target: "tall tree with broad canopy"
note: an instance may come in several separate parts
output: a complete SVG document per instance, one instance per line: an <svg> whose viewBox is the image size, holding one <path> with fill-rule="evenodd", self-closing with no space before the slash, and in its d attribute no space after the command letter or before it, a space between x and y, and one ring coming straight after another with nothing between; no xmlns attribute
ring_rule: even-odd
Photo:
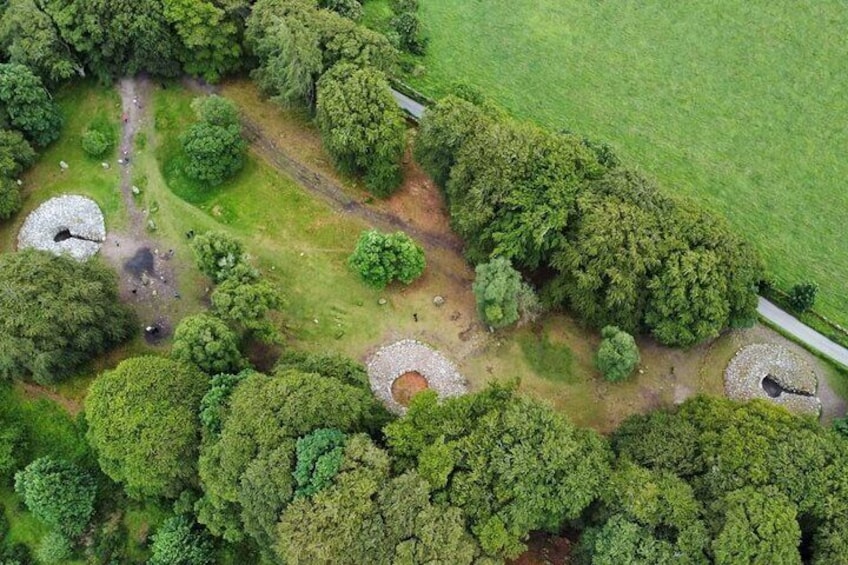
<svg viewBox="0 0 848 565"><path fill-rule="evenodd" d="M381 289L396 280L408 285L421 276L425 267L425 256L422 248L407 235L400 231L393 234L385 234L373 229L362 233L353 252L349 258L348 263L366 284Z"/></svg>
<svg viewBox="0 0 848 565"><path fill-rule="evenodd" d="M254 282L259 275L248 263L246 254L240 241L222 232L206 232L195 237L190 244L194 254L196 263L201 272L211 278L217 283L232 279L245 282Z"/></svg>
<svg viewBox="0 0 848 565"><path fill-rule="evenodd" d="M241 353L238 348L238 337L220 318L202 313L187 317L180 321L175 331L171 355L176 360L195 366L207 374L230 373L238 371L244 364Z"/></svg>
<svg viewBox="0 0 848 565"><path fill-rule="evenodd" d="M609 473L610 453L603 440L593 432L576 428L550 409L523 397L515 396L511 388L495 387L481 393L438 403L435 393L426 391L415 396L406 415L385 428L388 443L402 465L411 463L428 482L437 495L463 510L468 518L471 530L487 553L513 559L526 549L524 541L531 530L557 531L566 520L577 518L597 496Z"/></svg>
<svg viewBox="0 0 848 565"><path fill-rule="evenodd" d="M196 484L196 465L200 435L199 408L201 399L209 386L209 378L190 366L163 357L146 356L126 359L113 370L103 373L92 383L85 401L85 412L88 425L87 438L97 453L101 469L112 479L123 484L128 494L134 498L153 497L176 497L183 488Z"/></svg>
<svg viewBox="0 0 848 565"><path fill-rule="evenodd" d="M227 99L214 95L209 97L197 98L191 103L198 120L181 135L181 142L187 159L184 170L189 177L212 186L219 184L234 175L243 167L246 144L241 134L241 127L235 105Z"/></svg>
<svg viewBox="0 0 848 565"><path fill-rule="evenodd" d="M14 63L0 64L0 124L4 127L10 126L22 132L30 142L40 147L48 145L58 138L63 120L58 107L47 90L43 85L41 79L26 66Z"/></svg>
<svg viewBox="0 0 848 565"><path fill-rule="evenodd" d="M95 260L81 264L67 256L56 256L47 252L28 249L0 255L0 375L8 379L31 377L39 383L55 383L70 375L84 363L126 339L133 333L135 322L133 313L119 301L115 273Z"/></svg>
<svg viewBox="0 0 848 565"><path fill-rule="evenodd" d="M389 86L384 74L376 69L356 67L350 64L338 64L322 76L318 83L318 100L316 118L324 145L338 166L346 172L363 174L367 188L375 195L386 198L399 186L402 179L401 160L405 146L405 127L402 113L390 92Z"/></svg>
<svg viewBox="0 0 848 565"><path fill-rule="evenodd" d="M182 44L180 55L184 71L192 75L201 77L210 82L217 82L225 74L240 67L241 46L236 23L228 18L226 12L213 2L202 0L162 0L165 17L175 30Z"/></svg>
<svg viewBox="0 0 848 565"><path fill-rule="evenodd" d="M203 529L197 526L189 516L182 515L172 517L165 521L153 535L151 547L151 556L146 565L212 565L215 561L215 554L211 536Z"/></svg>
<svg viewBox="0 0 848 565"><path fill-rule="evenodd" d="M522 279L521 275L512 266L509 260L499 256L487 263L478 265L475 270L476 276L472 288L476 299L478 312L482 319L491 327L498 328L508 326L531 315L537 303L536 297L532 289Z"/></svg>
<svg viewBox="0 0 848 565"><path fill-rule="evenodd" d="M614 382L623 380L630 376L640 361L639 351L634 339L631 335L613 326L607 326L601 332L602 340L595 358L595 364L606 380Z"/></svg>

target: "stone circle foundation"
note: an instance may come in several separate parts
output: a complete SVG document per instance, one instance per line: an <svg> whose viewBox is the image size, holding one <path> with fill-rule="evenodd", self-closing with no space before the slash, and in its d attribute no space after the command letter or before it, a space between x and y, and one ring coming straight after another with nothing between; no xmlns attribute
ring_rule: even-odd
<svg viewBox="0 0 848 565"><path fill-rule="evenodd" d="M51 252L57 255L67 254L79 261L86 261L98 252L106 236L104 217L100 208L92 199L77 195L65 195L47 200L28 215L18 235L18 249L33 248Z"/></svg>

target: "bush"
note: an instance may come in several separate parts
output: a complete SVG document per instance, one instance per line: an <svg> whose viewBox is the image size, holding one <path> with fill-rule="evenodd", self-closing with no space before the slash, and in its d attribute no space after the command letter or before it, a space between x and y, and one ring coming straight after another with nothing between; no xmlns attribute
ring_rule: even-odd
<svg viewBox="0 0 848 565"><path fill-rule="evenodd" d="M198 119L180 138L187 160L184 171L189 177L210 185L217 185L235 174L243 167L246 142L242 139L237 109L231 101L218 96L195 99L192 104Z"/></svg>
<svg viewBox="0 0 848 565"><path fill-rule="evenodd" d="M36 551L36 555L40 563L50 564L66 562L71 556L73 552L73 546L72 541L62 534L56 531L51 531L43 537Z"/></svg>
<svg viewBox="0 0 848 565"><path fill-rule="evenodd" d="M602 339L595 360L596 366L601 372L606 380L613 382L621 381L631 375L633 371L640 361L639 351L634 339L631 335L613 326L607 326L601 331Z"/></svg>
<svg viewBox="0 0 848 565"><path fill-rule="evenodd" d="M792 307L799 312L805 312L810 310L814 306L819 288L816 282L803 282L793 286L789 294L789 302Z"/></svg>
<svg viewBox="0 0 848 565"><path fill-rule="evenodd" d="M309 434L298 439L296 446L296 463L293 475L296 482L295 497L312 496L330 484L340 469L344 455L344 448L346 437L344 433L336 429L321 428L313 431Z"/></svg>
<svg viewBox="0 0 848 565"><path fill-rule="evenodd" d="M319 0L319 7L327 9L337 13L353 21L358 21L362 15L362 6L360 0Z"/></svg>
<svg viewBox="0 0 848 565"><path fill-rule="evenodd" d="M360 276L365 283L376 288L382 289L394 280L398 280L405 284L410 284L422 274L425 267L425 259L423 249L404 233L384 234L373 229L362 233L353 254L349 257L349 264Z"/></svg>
<svg viewBox="0 0 848 565"><path fill-rule="evenodd" d="M199 527L187 516L176 516L167 520L154 535L151 549L152 553L147 565L210 565L215 562L212 540L206 530Z"/></svg>
<svg viewBox="0 0 848 565"><path fill-rule="evenodd" d="M239 370L243 364L241 355L238 349L237 336L225 323L218 318L207 314L200 314L184 318L176 328L171 355L173 359L181 361L195 365L207 374L229 373Z"/></svg>
<svg viewBox="0 0 848 565"><path fill-rule="evenodd" d="M100 157L106 153L112 146L112 142L109 136L98 130L91 129L84 132L82 139L82 147L85 153L92 157Z"/></svg>
<svg viewBox="0 0 848 565"><path fill-rule="evenodd" d="M216 436L220 434L230 397L237 384L254 372L251 370L245 370L237 374L218 374L211 379L209 389L201 400L199 416L205 433L211 436Z"/></svg>
<svg viewBox="0 0 848 565"><path fill-rule="evenodd" d="M15 490L21 497L29 510L37 518L66 536L76 536L82 533L93 513L96 493L96 486L92 478L83 470L68 462L47 457L42 457L29 464L26 468L15 475Z"/></svg>
<svg viewBox="0 0 848 565"><path fill-rule="evenodd" d="M417 12L419 5L419 0L391 0L390 5L393 12L397 14L405 12Z"/></svg>
<svg viewBox="0 0 848 565"><path fill-rule="evenodd" d="M513 324L523 317L531 317L537 308L538 302L532 290L522 279L520 274L512 266L509 260L501 257L480 265L475 269L476 277L472 287L476 300L479 314L488 325L495 328L500 328Z"/></svg>
<svg viewBox="0 0 848 565"><path fill-rule="evenodd" d="M427 44L426 38L422 37L421 26L417 14L410 12L403 12L392 18L390 24L391 28L397 33L401 48L417 55L423 55Z"/></svg>
<svg viewBox="0 0 848 565"><path fill-rule="evenodd" d="M10 178L0 177L0 220L4 220L8 219L17 213L20 209L22 205L22 198L20 189L16 182Z"/></svg>
<svg viewBox="0 0 848 565"><path fill-rule="evenodd" d="M55 256L47 252L26 249L17 253L0 254L0 300L0 376L7 378L21 378L29 374L39 383L54 383L71 374L83 363L130 336L135 326L133 312L119 301L115 273L96 260L80 263L66 256Z"/></svg>
<svg viewBox="0 0 848 565"><path fill-rule="evenodd" d="M212 278L214 282L219 283L229 279L236 279L245 282L254 282L259 274L248 265L243 247L239 241L221 232L207 232L194 238L191 244L197 266L203 273Z"/></svg>

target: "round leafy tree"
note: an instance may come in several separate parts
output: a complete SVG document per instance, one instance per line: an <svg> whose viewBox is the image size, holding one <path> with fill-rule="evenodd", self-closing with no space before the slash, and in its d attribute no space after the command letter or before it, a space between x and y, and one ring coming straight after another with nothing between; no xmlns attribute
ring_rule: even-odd
<svg viewBox="0 0 848 565"><path fill-rule="evenodd" d="M165 521L158 531L154 534L151 549L152 555L147 565L212 565L215 561L214 549L211 538L205 529L199 527L188 517L183 515L173 517Z"/></svg>
<svg viewBox="0 0 848 565"><path fill-rule="evenodd" d="M363 232L358 241L355 249L349 260L350 266L358 273L365 283L376 288L382 289L394 280L398 280L407 285L411 283L421 275L425 267L425 259L423 249L404 233L384 234L374 230Z"/></svg>
<svg viewBox="0 0 848 565"><path fill-rule="evenodd" d="M210 185L217 185L235 174L243 167L246 143L242 137L237 111L232 102L217 96L196 99L192 104L199 121L191 126L180 138L186 158L184 170L187 176Z"/></svg>
<svg viewBox="0 0 848 565"><path fill-rule="evenodd" d="M237 371L242 365L242 357L238 349L237 336L225 323L218 318L207 314L199 314L184 318L176 328L171 355L174 359L193 364L208 374L227 373Z"/></svg>
<svg viewBox="0 0 848 565"><path fill-rule="evenodd" d="M110 148L112 144L112 141L109 136L101 131L95 129L91 129L82 134L82 147L85 153L92 157L99 157L106 153Z"/></svg>
<svg viewBox="0 0 848 565"><path fill-rule="evenodd" d="M595 360L596 366L601 372L606 380L614 382L620 381L630 376L640 361L639 351L634 339L631 335L618 329L614 326L607 326L601 331L602 339Z"/></svg>
<svg viewBox="0 0 848 565"><path fill-rule="evenodd" d="M7 177L14 177L35 162L36 154L30 145L19 132L12 130L0 129L0 176Z"/></svg>
<svg viewBox="0 0 848 565"><path fill-rule="evenodd" d="M29 464L26 468L15 475L15 491L19 494L29 510L37 518L66 536L76 536L82 533L93 513L96 493L96 486L93 480L85 471L68 462L47 457L42 457Z"/></svg>
<svg viewBox="0 0 848 565"><path fill-rule="evenodd" d="M294 497L307 496L312 496L329 484L338 472L341 466L344 454L345 434L337 429L318 429L297 440L296 449L296 465L293 475L297 484Z"/></svg>
<svg viewBox="0 0 848 565"><path fill-rule="evenodd" d="M508 259L500 257L486 263L478 265L476 269L476 277L472 287L476 300L479 314L488 325L495 328L505 327L518 321L522 315L529 315L534 308L537 302L535 295L528 285L523 282L520 273L514 269Z"/></svg>
<svg viewBox="0 0 848 565"><path fill-rule="evenodd" d="M324 145L339 167L346 171L365 174L366 187L377 196L386 197L399 186L402 179L400 163L405 145L405 128L401 111L391 94L384 73L372 68L358 68L350 64L337 64L318 81L318 100L316 117Z"/></svg>
<svg viewBox="0 0 848 565"><path fill-rule="evenodd" d="M55 564L66 563L73 554L73 543L68 537L57 531L50 531L41 540L37 548L35 553L39 563L50 564ZM16 564L22 562L12 562Z"/></svg>
<svg viewBox="0 0 848 565"><path fill-rule="evenodd" d="M265 281L249 282L244 282L234 279L230 279L225 281L213 291L211 298L214 312L223 319L235 324L260 337L273 339L279 336L279 332L267 318L268 312L279 308L282 304L280 296L274 287Z"/></svg>
<svg viewBox="0 0 848 565"><path fill-rule="evenodd" d="M58 138L62 122L58 107L38 77L24 65L11 63L0 64L0 122L7 123L19 130L34 144L43 147Z"/></svg>
<svg viewBox="0 0 848 565"><path fill-rule="evenodd" d="M102 470L114 480L122 483L132 497L155 496L176 496L183 487L194 482L199 438L199 404L208 387L208 379L194 368L169 359L151 356L126 359L113 370L103 373L91 385L85 404L89 443L96 449Z"/></svg>
<svg viewBox="0 0 848 565"><path fill-rule="evenodd" d="M17 184L11 178L5 177L0 177L0 220L4 220L8 219L18 212L22 205L22 198L20 190Z"/></svg>
<svg viewBox="0 0 848 565"><path fill-rule="evenodd" d="M254 282L259 274L247 263L246 256L242 244L237 240L221 232L207 232L194 238L191 245L198 268L205 274L213 279L217 284L229 279L235 279L245 282Z"/></svg>
<svg viewBox="0 0 848 565"><path fill-rule="evenodd" d="M46 252L28 249L20 252L0 254L0 375L6 378L17 378L30 375L39 383L54 383L70 375L83 363L130 336L134 327L134 318L130 310L119 302L115 274L97 261L80 263L66 256L55 256Z"/></svg>

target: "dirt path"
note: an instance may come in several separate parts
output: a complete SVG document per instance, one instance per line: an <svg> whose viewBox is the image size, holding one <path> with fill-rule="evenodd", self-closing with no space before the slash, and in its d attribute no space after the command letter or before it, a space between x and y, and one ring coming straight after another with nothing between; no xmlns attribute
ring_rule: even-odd
<svg viewBox="0 0 848 565"><path fill-rule="evenodd" d="M120 80L118 87L122 102L121 131L119 150L120 189L128 221L127 227L122 231L108 230L102 250L104 258L111 263L119 273L119 287L121 298L136 307L143 327L156 326L156 333L147 335L149 341L155 343L168 335L173 325L168 315L169 305L179 297L173 268L170 262L172 253L148 233L147 210L139 207L140 197L133 192L133 175L136 164L134 148L136 134L144 127L147 117L150 82L145 78L128 77Z"/></svg>

